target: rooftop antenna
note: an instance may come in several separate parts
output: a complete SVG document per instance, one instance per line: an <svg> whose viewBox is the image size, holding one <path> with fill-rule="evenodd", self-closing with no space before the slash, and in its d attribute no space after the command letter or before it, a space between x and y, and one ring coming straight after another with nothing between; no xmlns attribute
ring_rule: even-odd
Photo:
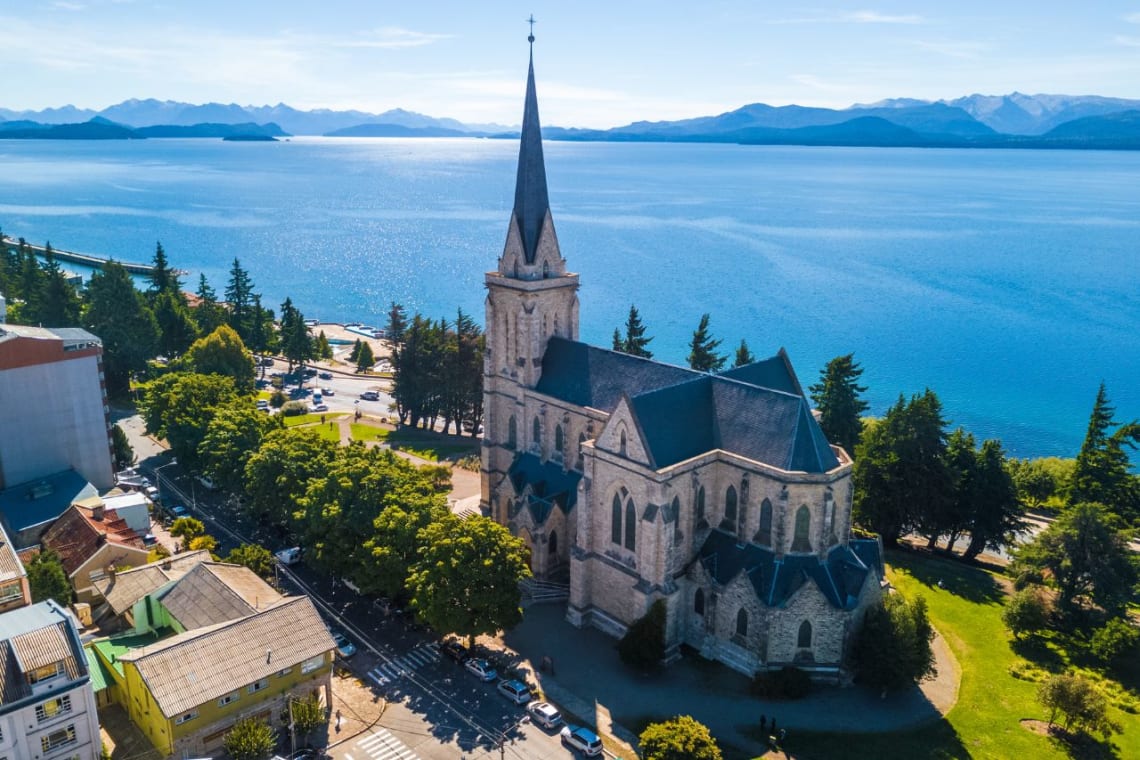
<svg viewBox="0 0 1140 760"><path fill-rule="evenodd" d="M533 29L535 22L535 20L532 13L527 21L530 26L530 33L528 37L528 41L532 46L535 39L533 33Z"/></svg>

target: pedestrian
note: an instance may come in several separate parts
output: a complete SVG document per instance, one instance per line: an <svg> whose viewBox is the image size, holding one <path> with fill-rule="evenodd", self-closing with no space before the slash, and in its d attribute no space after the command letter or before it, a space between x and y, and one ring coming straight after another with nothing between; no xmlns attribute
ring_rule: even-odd
<svg viewBox="0 0 1140 760"><path fill-rule="evenodd" d="M762 714L760 718L760 729L762 735L766 732L767 724L767 715Z"/></svg>
<svg viewBox="0 0 1140 760"><path fill-rule="evenodd" d="M775 716L773 716L771 720L770 732L773 736L777 733L777 725Z"/></svg>

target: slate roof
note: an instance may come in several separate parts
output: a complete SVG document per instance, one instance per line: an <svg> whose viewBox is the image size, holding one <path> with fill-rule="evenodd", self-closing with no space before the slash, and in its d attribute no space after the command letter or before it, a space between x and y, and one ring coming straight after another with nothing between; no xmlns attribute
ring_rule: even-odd
<svg viewBox="0 0 1140 760"><path fill-rule="evenodd" d="M133 662L164 716L171 718L223 696L236 689L330 651L336 646L309 597L294 597L256 614L199 630L189 631L132 651L117 658L123 662Z"/></svg>
<svg viewBox="0 0 1140 760"><path fill-rule="evenodd" d="M713 529L697 554L697 559L719 585L727 585L743 572L751 583L760 601L771 607L781 607L805 583L814 583L831 605L840 609L853 609L857 602L857 596L871 568L851 546L834 546L823 562L814 554L787 554L780 560L771 548L750 543L740 544L735 536L718 529Z"/></svg>
<svg viewBox="0 0 1140 760"><path fill-rule="evenodd" d="M775 356L740 367L736 367L719 373L718 377L738 380L753 385L772 389L800 396L804 395L785 350L781 348Z"/></svg>
<svg viewBox="0 0 1140 760"><path fill-rule="evenodd" d="M206 627L248 616L277 604L284 598L248 568L237 565L209 562L204 562L194 566L158 597L164 608L187 630Z"/></svg>
<svg viewBox="0 0 1140 760"><path fill-rule="evenodd" d="M145 551L143 539L121 519L113 509L103 509L101 520L95 517L100 509L73 503L43 535L41 541L43 546L59 554L63 567L70 577L106 543Z"/></svg>
<svg viewBox="0 0 1140 760"><path fill-rule="evenodd" d="M532 454L521 454L516 457L509 470L508 475L517 493L522 493L527 485L531 485L531 492L528 496L525 506L530 512L536 525L542 525L556 505L565 515L576 505L577 487L582 474L572 470L564 472L560 464L552 462L541 462L538 457Z"/></svg>
<svg viewBox="0 0 1140 760"><path fill-rule="evenodd" d="M62 514L72 502L97 495L96 489L74 470L66 470L52 475L12 486L0 493L0 512L5 522L5 527L11 536L55 520Z"/></svg>
<svg viewBox="0 0 1140 760"><path fill-rule="evenodd" d="M170 582L180 578L195 566L211 559L207 550L200 550L181 554L107 576L93 583L117 616L130 609L139 600Z"/></svg>
<svg viewBox="0 0 1140 760"><path fill-rule="evenodd" d="M535 84L532 46L527 81L520 145L513 214L521 235L526 262L534 263L538 243L546 215L549 209L549 201Z"/></svg>

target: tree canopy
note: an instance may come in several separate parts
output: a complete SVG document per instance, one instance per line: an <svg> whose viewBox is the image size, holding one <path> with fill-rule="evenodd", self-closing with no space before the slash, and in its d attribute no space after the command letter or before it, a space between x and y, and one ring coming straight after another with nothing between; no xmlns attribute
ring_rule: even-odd
<svg viewBox="0 0 1140 760"><path fill-rule="evenodd" d="M258 410L249 398L239 398L217 407L198 448L198 452L203 472L220 486L233 491L242 490L245 480L245 469L249 460L259 448L263 439L269 432L282 426L280 416L266 414Z"/></svg>
<svg viewBox="0 0 1140 760"><path fill-rule="evenodd" d="M820 381L809 388L812 399L820 413L820 425L828 440L843 447L848 452L854 455L863 431L862 416L869 406L860 396L868 389L857 382L864 371L855 361L852 353L832 359L821 372Z"/></svg>
<svg viewBox="0 0 1140 760"><path fill-rule="evenodd" d="M614 349L628 354L645 358L651 358L652 354L647 347L654 338L645 336L646 329L635 306L631 304L625 327L624 338L615 328L614 341Z"/></svg>
<svg viewBox="0 0 1140 760"><path fill-rule="evenodd" d="M644 760L721 760L722 753L707 727L690 716L682 715L661 722L649 724L639 737L640 746Z"/></svg>
<svg viewBox="0 0 1140 760"><path fill-rule="evenodd" d="M245 466L245 491L248 498L247 511L257 522L287 532L294 519L294 513L301 510L300 501L305 494L311 479L327 473L329 464L336 455L337 445L320 437L315 431L303 428L281 428L269 431L262 440L261 445L250 457Z"/></svg>
<svg viewBox="0 0 1140 760"><path fill-rule="evenodd" d="M223 738L223 745L226 752L232 760L267 760L271 755L276 744L276 736L274 731L265 723L255 718L243 718L233 725Z"/></svg>
<svg viewBox="0 0 1140 760"><path fill-rule="evenodd" d="M702 315L697 329L693 334L690 344L690 352L687 358L690 368L698 371L709 372L717 372L721 370L727 361L727 357L716 352L722 341L718 339L713 339L709 331L710 314L706 313Z"/></svg>
<svg viewBox="0 0 1140 760"><path fill-rule="evenodd" d="M195 472L201 470L200 448L218 407L234 401L237 397L233 380L228 376L175 372L163 376L149 383L142 404L142 409L148 432L166 439L183 466Z"/></svg>
<svg viewBox="0 0 1140 760"><path fill-rule="evenodd" d="M241 393L251 393L255 386L255 371L252 355L236 332L227 325L221 325L213 332L195 341L186 352L179 366L191 372L207 375L219 375L231 378L236 389Z"/></svg>
<svg viewBox="0 0 1140 760"><path fill-rule="evenodd" d="M103 365L108 393L113 396L126 394L129 389L130 374L146 368L147 361L154 356L158 345L159 331L154 315L144 297L136 288L128 272L118 263L109 261L93 274L87 288L83 318L83 326L101 339L103 346Z"/></svg>
<svg viewBox="0 0 1140 760"><path fill-rule="evenodd" d="M1094 502L1103 504L1111 511L1128 521L1140 520L1140 480L1129 471L1129 457L1125 448L1135 449L1140 440L1140 422L1135 420L1120 425L1114 418L1115 410L1110 404L1104 383L1101 382L1090 418L1086 435L1076 461L1069 498L1069 503Z"/></svg>
<svg viewBox="0 0 1140 760"><path fill-rule="evenodd" d="M51 599L66 607L72 600L72 587L58 553L48 549L41 549L26 565L27 578L33 603Z"/></svg>
<svg viewBox="0 0 1140 760"><path fill-rule="evenodd" d="M935 632L928 619L925 599L919 595L912 603L896 593L887 595L882 604L868 609L852 650L852 656L859 681L877 689L892 690L919 683L925 678L936 674L935 660L931 644Z"/></svg>
<svg viewBox="0 0 1140 760"><path fill-rule="evenodd" d="M742 338L734 356L734 367L739 367L748 365L758 361L749 348L746 340Z"/></svg>

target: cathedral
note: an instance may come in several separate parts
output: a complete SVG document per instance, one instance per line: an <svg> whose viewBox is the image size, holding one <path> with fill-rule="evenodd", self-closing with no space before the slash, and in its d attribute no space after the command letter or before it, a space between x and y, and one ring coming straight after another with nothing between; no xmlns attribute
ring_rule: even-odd
<svg viewBox="0 0 1140 760"><path fill-rule="evenodd" d="M880 546L873 540L851 538L852 459L826 440L786 354L712 375L579 342L579 275L567 271L550 210L535 83L532 48L526 88L513 212L496 270L486 273L484 400L485 416L481 474L483 511L526 542L535 578L569 584L568 621L620 636L659 599L667 606L667 660L679 658L682 645L749 675L794 664L820 680L839 677L846 648L867 607L879 599L882 574Z"/></svg>

